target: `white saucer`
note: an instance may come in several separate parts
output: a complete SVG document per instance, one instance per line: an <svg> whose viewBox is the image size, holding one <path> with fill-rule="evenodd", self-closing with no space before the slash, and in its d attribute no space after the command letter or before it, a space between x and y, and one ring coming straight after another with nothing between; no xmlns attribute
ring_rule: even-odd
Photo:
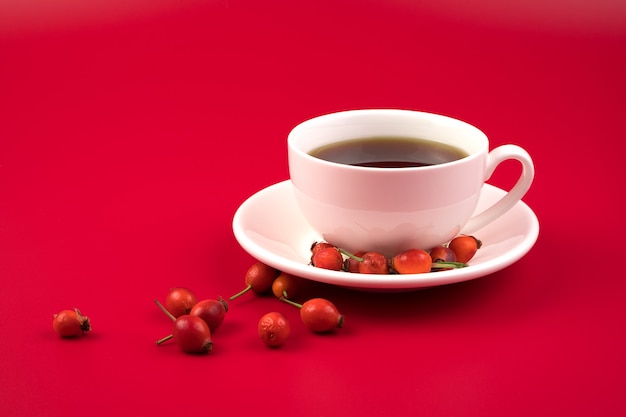
<svg viewBox="0 0 626 417"><path fill-rule="evenodd" d="M294 197L290 180L286 180L263 189L246 200L237 210L233 219L233 229L235 237L244 250L256 259L282 271L315 281L367 290L409 290L470 280L496 272L518 261L533 247L538 237L539 225L536 215L525 203L519 202L503 216L473 234L482 241L483 245L466 268L420 274L393 275L363 274L326 270L309 265L311 244L323 238L313 231L301 214ZM477 210L478 213L501 197L505 192L499 188L486 184L483 189Z"/></svg>

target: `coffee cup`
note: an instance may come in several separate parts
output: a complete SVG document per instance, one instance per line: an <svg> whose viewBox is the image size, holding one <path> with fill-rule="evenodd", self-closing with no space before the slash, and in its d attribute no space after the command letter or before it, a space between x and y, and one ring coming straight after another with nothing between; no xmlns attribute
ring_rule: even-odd
<svg viewBox="0 0 626 417"><path fill-rule="evenodd" d="M429 249L449 241L458 234L472 234L501 216L513 207L528 192L534 177L534 166L530 155L518 145L506 144L490 150L488 137L479 129L463 121L437 114L402 109L363 109L326 114L303 122L292 129L287 138L289 174L297 204L306 221L325 240L349 252L376 251L391 256L410 248ZM506 160L518 160L522 167L518 182L498 201L479 213L475 213L483 187L499 164Z"/></svg>

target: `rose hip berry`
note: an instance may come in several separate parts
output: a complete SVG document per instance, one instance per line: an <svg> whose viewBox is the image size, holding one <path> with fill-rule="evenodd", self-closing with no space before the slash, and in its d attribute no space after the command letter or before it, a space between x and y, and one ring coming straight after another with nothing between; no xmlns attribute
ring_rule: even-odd
<svg viewBox="0 0 626 417"><path fill-rule="evenodd" d="M274 295L278 298L285 296L287 298L292 298L298 293L299 282L298 278L290 274L283 272L281 272L279 276L273 281L272 286L272 291Z"/></svg>
<svg viewBox="0 0 626 417"><path fill-rule="evenodd" d="M311 264L316 267L325 269L338 271L342 269L344 261L343 257L340 252L336 247L331 246L327 246L313 251L311 258Z"/></svg>
<svg viewBox="0 0 626 417"><path fill-rule="evenodd" d="M466 263L473 258L477 251L482 246L482 242L475 237L470 235L459 235L451 240L448 245L448 246L455 254L458 262Z"/></svg>
<svg viewBox="0 0 626 417"><path fill-rule="evenodd" d="M397 272L401 274L416 274L430 272L432 264L432 260L428 252L421 249L410 249L399 253L392 258L392 268Z"/></svg>
<svg viewBox="0 0 626 417"><path fill-rule="evenodd" d="M165 300L165 307L175 318L189 313L198 300L195 294L189 289L182 287L171 288Z"/></svg>
<svg viewBox="0 0 626 417"><path fill-rule="evenodd" d="M228 310L228 304L221 296L218 300L212 299L208 299L202 300L195 304L189 313L190 315L199 317L205 321L209 327L212 333L222 324L225 318L225 314Z"/></svg>
<svg viewBox="0 0 626 417"><path fill-rule="evenodd" d="M274 347L280 346L288 339L290 332L290 326L289 322L285 316L278 312L271 312L262 316L258 323L258 333L261 339L267 346Z"/></svg>
<svg viewBox="0 0 626 417"><path fill-rule="evenodd" d="M73 310L63 310L53 316L53 329L60 337L75 337L91 330L91 326L89 318L82 315L78 309L74 308Z"/></svg>
<svg viewBox="0 0 626 417"><path fill-rule="evenodd" d="M310 249L313 256L318 251L325 248L331 248L336 247L331 244L327 242L321 241L317 242L315 242L312 244Z"/></svg>
<svg viewBox="0 0 626 417"><path fill-rule="evenodd" d="M438 246L430 250L430 256L433 262L457 262L456 254L450 248L443 246Z"/></svg>
<svg viewBox="0 0 626 417"><path fill-rule="evenodd" d="M345 318L338 310L334 304L328 300L323 298L314 298L309 300L302 304L294 302L283 297L281 300L300 308L300 316L302 321L311 331L319 333L330 331L334 329L343 327Z"/></svg>
<svg viewBox="0 0 626 417"><path fill-rule="evenodd" d="M212 350L213 346L210 329L207 323L199 317L188 315L183 315L176 318L170 335L157 341L157 346L168 340L173 338L182 351L188 353L206 353Z"/></svg>
<svg viewBox="0 0 626 417"><path fill-rule="evenodd" d="M359 263L359 273L368 274L389 274L389 261L383 254L376 252L371 251L363 254L362 258L362 262Z"/></svg>
<svg viewBox="0 0 626 417"><path fill-rule="evenodd" d="M363 259L364 251L359 251L349 256L348 256L344 262L343 269L348 272L355 273L359 273L359 266Z"/></svg>
<svg viewBox="0 0 626 417"><path fill-rule="evenodd" d="M243 290L229 298L231 301L251 290L257 294L262 294L270 291L274 280L280 273L280 271L272 267L261 262L255 262L247 271L245 277L245 282L246 286Z"/></svg>

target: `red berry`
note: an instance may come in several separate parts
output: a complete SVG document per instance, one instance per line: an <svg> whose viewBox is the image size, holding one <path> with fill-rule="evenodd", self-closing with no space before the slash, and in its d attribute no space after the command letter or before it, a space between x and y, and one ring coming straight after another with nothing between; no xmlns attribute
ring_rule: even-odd
<svg viewBox="0 0 626 417"><path fill-rule="evenodd" d="M321 242L314 242L312 245L310 250L311 250L312 255L313 255L318 251L325 248L332 247L330 248L334 247L333 245L327 242L319 241Z"/></svg>
<svg viewBox="0 0 626 417"><path fill-rule="evenodd" d="M74 308L73 310L63 310L57 314L54 315L53 322L53 329L60 337L74 337L85 333L86 332L91 330L91 325L88 317L82 315L78 309Z"/></svg>
<svg viewBox="0 0 626 417"><path fill-rule="evenodd" d="M359 263L359 273L370 274L389 274L389 261L383 254L376 252L370 251L372 252L367 252L361 257L363 261Z"/></svg>
<svg viewBox="0 0 626 417"><path fill-rule="evenodd" d="M359 271L359 266L361 262L354 257L361 258L362 260L362 258L365 253L366 252L360 251L353 254L346 259L343 267L345 271L353 273L358 273Z"/></svg>
<svg viewBox="0 0 626 417"><path fill-rule="evenodd" d="M340 313L333 303L326 299L322 298L314 298L309 300L302 304L297 303L283 297L280 299L300 309L300 317L305 326L314 332L327 332L337 328L343 327L344 323L344 316Z"/></svg>
<svg viewBox="0 0 626 417"><path fill-rule="evenodd" d="M245 282L246 286L243 290L228 299L232 300L251 290L257 294L262 294L270 291L274 280L280 273L280 271L272 267L261 262L255 262L247 271L245 277Z"/></svg>
<svg viewBox="0 0 626 417"><path fill-rule="evenodd" d="M315 251L314 252L311 258L312 265L316 267L325 269L338 271L342 269L344 260L340 252L337 248L331 246L329 247L324 247Z"/></svg>
<svg viewBox="0 0 626 417"><path fill-rule="evenodd" d="M290 326L289 322L285 316L278 312L271 312L262 316L258 324L258 333L262 341L268 346L273 347L277 347L283 344L289 336L290 332Z"/></svg>
<svg viewBox="0 0 626 417"><path fill-rule="evenodd" d="M430 250L430 256L433 262L457 262L456 254L450 248L443 246L438 246Z"/></svg>
<svg viewBox="0 0 626 417"><path fill-rule="evenodd" d="M401 274L416 274L430 272L432 265L432 260L428 252L421 249L410 249L397 254L392 259L392 266L395 271Z"/></svg>
<svg viewBox="0 0 626 417"><path fill-rule="evenodd" d="M300 311L301 320L312 332L327 332L337 328L343 327L344 321L344 316L340 313L333 303L326 299L322 298L313 298L302 304Z"/></svg>
<svg viewBox="0 0 626 417"><path fill-rule="evenodd" d="M250 286L252 291L256 293L265 293L270 289L274 279L280 274L280 271L268 265L258 262L249 267L245 277L245 283Z"/></svg>
<svg viewBox="0 0 626 417"><path fill-rule="evenodd" d="M172 338L184 353L206 353L212 350L213 344L211 338L211 333L208 324L200 317L188 315L183 315L175 319L171 335L157 341L158 345Z"/></svg>
<svg viewBox="0 0 626 417"><path fill-rule="evenodd" d="M473 236L467 235L459 235L453 239L449 242L448 246L455 254L458 262L466 263L473 258L477 251L482 246L482 242Z"/></svg>
<svg viewBox="0 0 626 417"><path fill-rule="evenodd" d="M282 272L273 282L272 287L272 291L274 295L278 298L285 296L285 297L292 298L297 294L299 285L299 279L293 275Z"/></svg>
<svg viewBox="0 0 626 417"><path fill-rule="evenodd" d="M228 310L228 304L220 296L220 300L208 299L199 301L191 310L190 315L199 317L206 322L212 332L214 332L223 322L225 318L225 314Z"/></svg>
<svg viewBox="0 0 626 417"><path fill-rule="evenodd" d="M197 296L190 290L183 287L175 287L170 290L165 300L165 307L175 318L189 313L194 305L197 303Z"/></svg>

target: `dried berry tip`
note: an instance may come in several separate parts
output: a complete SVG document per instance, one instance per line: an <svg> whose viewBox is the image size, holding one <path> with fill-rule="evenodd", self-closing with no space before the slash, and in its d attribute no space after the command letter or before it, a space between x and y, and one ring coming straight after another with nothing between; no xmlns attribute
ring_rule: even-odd
<svg viewBox="0 0 626 417"><path fill-rule="evenodd" d="M90 331L91 331L91 324L89 318L85 316L83 316L77 308L74 308L74 310L77 315L78 320L79 320L81 331L84 333Z"/></svg>
<svg viewBox="0 0 626 417"><path fill-rule="evenodd" d="M229 306L226 300L221 296L219 296L218 299L218 301L222 303L224 307L224 311L227 312L228 312L228 308Z"/></svg>

